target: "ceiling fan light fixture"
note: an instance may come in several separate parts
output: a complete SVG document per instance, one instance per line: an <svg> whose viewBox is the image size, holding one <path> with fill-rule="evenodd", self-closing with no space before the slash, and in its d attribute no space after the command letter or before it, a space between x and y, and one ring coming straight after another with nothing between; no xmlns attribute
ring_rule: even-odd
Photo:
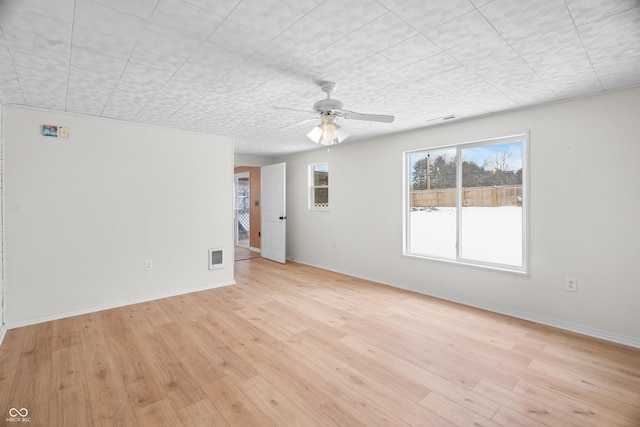
<svg viewBox="0 0 640 427"><path fill-rule="evenodd" d="M339 144L345 140L349 135L342 130L340 126L330 121L324 121L312 129L307 135L307 137L316 143L327 146Z"/></svg>
<svg viewBox="0 0 640 427"><path fill-rule="evenodd" d="M311 140L316 143L319 143L320 139L321 139L323 130L321 126L323 125L321 124L320 124L316 126L307 134L307 137Z"/></svg>
<svg viewBox="0 0 640 427"><path fill-rule="evenodd" d="M345 132L341 130L340 126L334 123L326 123L323 130L322 137L319 142L322 145L335 145L340 143L344 141L348 135Z"/></svg>

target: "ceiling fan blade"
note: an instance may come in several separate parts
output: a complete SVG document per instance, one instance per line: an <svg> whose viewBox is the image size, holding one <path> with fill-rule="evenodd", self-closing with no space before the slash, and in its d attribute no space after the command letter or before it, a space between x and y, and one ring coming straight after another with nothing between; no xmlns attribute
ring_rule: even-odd
<svg viewBox="0 0 640 427"><path fill-rule="evenodd" d="M294 123L279 127L279 129L283 129L299 125L306 123L313 122L320 122L319 118L315 117L316 118L312 118L299 121Z"/></svg>
<svg viewBox="0 0 640 427"><path fill-rule="evenodd" d="M316 114L314 111L310 110L304 110L292 108L285 107L271 106L271 108L276 109L282 110L293 111L302 112L312 114Z"/></svg>
<svg viewBox="0 0 640 427"><path fill-rule="evenodd" d="M391 115L362 114L351 111L345 110L340 110L340 114L343 118L348 119L371 121L390 123L393 122L395 117Z"/></svg>

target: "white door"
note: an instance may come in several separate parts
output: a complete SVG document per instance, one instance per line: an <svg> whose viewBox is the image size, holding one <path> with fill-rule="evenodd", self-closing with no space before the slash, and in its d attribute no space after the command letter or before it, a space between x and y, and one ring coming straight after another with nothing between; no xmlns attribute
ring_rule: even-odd
<svg viewBox="0 0 640 427"><path fill-rule="evenodd" d="M285 187L286 173L286 163L280 163L261 167L261 198L262 202L261 215L261 255L265 258L282 263L286 263L286 191Z"/></svg>

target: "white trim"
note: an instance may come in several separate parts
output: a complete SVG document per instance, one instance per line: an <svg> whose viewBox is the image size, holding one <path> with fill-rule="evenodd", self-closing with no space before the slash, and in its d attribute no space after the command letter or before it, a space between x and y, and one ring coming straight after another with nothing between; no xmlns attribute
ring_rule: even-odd
<svg viewBox="0 0 640 427"><path fill-rule="evenodd" d="M1 346L7 331L6 325L5 324L1 324L0 327L0 348Z"/></svg>
<svg viewBox="0 0 640 427"><path fill-rule="evenodd" d="M355 274L351 272L329 268L324 266L306 262L299 259L290 258L291 261L362 279L378 283L383 285L405 290L456 303L519 319L549 326L590 337L604 340L610 342L640 349L640 338L623 335L607 331L543 316L533 314L509 309L504 307L481 304L462 298L453 298L436 293L428 293L418 288L398 283L387 282L379 279Z"/></svg>
<svg viewBox="0 0 640 427"><path fill-rule="evenodd" d="M180 292L169 292L152 296L136 298L124 301L81 309L63 313L59 313L15 321L6 323L6 329L8 330L32 325L61 319L76 316L97 312L110 309L117 308L157 300L191 293L213 289L236 284L235 280L211 284L193 288Z"/></svg>

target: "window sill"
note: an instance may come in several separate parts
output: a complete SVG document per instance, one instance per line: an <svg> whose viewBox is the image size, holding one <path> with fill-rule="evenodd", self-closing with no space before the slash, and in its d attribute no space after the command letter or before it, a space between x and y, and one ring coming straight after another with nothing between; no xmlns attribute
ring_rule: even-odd
<svg viewBox="0 0 640 427"><path fill-rule="evenodd" d="M440 262L468 267L515 274L524 276L528 276L529 274L525 267L520 267L504 265L472 262L471 261L442 258L431 256L403 253L403 257L431 261Z"/></svg>

